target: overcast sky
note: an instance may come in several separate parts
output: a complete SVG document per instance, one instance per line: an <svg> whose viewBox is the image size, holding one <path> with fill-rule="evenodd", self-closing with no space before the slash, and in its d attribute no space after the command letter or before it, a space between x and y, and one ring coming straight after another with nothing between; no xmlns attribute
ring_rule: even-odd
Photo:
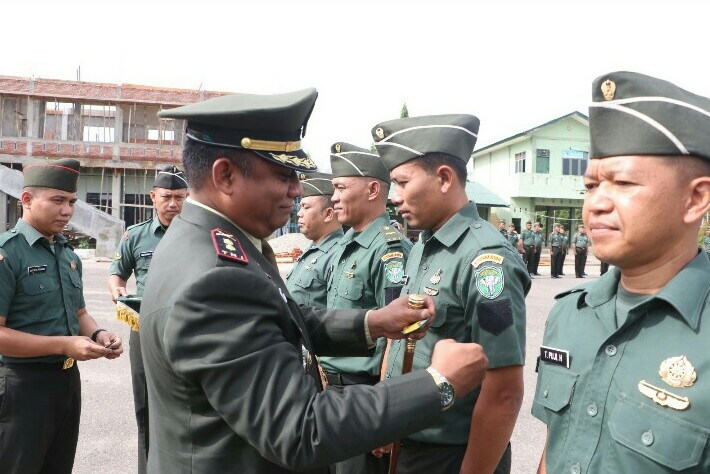
<svg viewBox="0 0 710 474"><path fill-rule="evenodd" d="M411 115L470 113L481 118L478 148L576 110L586 113L594 77L615 70L631 70L661 77L699 94L710 96L709 60L710 2L605 0L587 1L422 1L404 0L317 1L111 0L72 1L0 0L0 75L27 76L73 80L80 65L83 81L123 83L250 93L277 93L315 86L320 95L306 133L305 147L322 167L328 168L329 145L339 140L369 147L373 125L397 117L405 101Z"/></svg>

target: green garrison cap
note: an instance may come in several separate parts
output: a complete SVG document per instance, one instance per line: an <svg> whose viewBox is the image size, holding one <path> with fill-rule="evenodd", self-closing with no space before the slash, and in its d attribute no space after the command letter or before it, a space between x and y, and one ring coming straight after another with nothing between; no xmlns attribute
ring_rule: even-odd
<svg viewBox="0 0 710 474"><path fill-rule="evenodd" d="M424 155L432 153L442 153L457 157L465 162L469 160L476 142L480 122L478 118L472 115L457 114L455 115L441 115L414 117L388 121L376 125L372 130L372 135L378 152L387 167L391 170L404 163Z"/></svg>
<svg viewBox="0 0 710 474"><path fill-rule="evenodd" d="M645 155L694 155L710 160L710 99L693 94L669 82L642 74L630 72L612 72L596 79L593 83L593 100L589 110L589 117L591 140L591 158L602 158L612 156Z"/></svg>
<svg viewBox="0 0 710 474"><path fill-rule="evenodd" d="M177 108L159 112L159 118L186 119L186 136L190 139L204 144L252 151L264 159L295 170L304 171L314 171L317 167L311 158L301 148L301 138L305 135L307 123L313 109L318 94L314 88L289 93L270 95L259 95L247 94L222 96Z"/></svg>
<svg viewBox="0 0 710 474"><path fill-rule="evenodd" d="M51 188L73 193L77 191L77 182L80 172L80 162L74 159L61 159L54 161L27 165L23 167L24 182L23 187L42 187Z"/></svg>
<svg viewBox="0 0 710 474"><path fill-rule="evenodd" d="M173 190L184 189L188 187L187 181L185 180L183 172L173 165L169 165L162 168L157 174L153 186L156 187Z"/></svg>
<svg viewBox="0 0 710 474"><path fill-rule="evenodd" d="M361 148L351 144L340 142L332 145L331 150L330 158L333 177L373 177L385 182L390 182L390 175L382 160L377 153L367 149Z"/></svg>
<svg viewBox="0 0 710 474"><path fill-rule="evenodd" d="M333 175L322 173L308 173L310 174L301 173L299 177L303 188L303 192L302 197L317 196L332 196L334 193L332 182Z"/></svg>

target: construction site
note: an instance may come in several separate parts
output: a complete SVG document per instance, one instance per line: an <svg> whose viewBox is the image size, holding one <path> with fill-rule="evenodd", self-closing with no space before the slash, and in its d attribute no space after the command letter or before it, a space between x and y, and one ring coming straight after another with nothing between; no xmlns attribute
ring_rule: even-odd
<svg viewBox="0 0 710 474"><path fill-rule="evenodd" d="M71 231L96 239L96 256L106 256L112 253L125 227L151 218L153 208L149 195L155 175L161 166L180 163L184 124L181 120L160 119L156 116L160 110L192 103L225 94L212 91L164 88L151 86L0 76L0 232L12 228L21 214L19 199L22 185L22 167L28 164L66 158L79 159L82 169L77 196L79 200L71 224Z"/></svg>

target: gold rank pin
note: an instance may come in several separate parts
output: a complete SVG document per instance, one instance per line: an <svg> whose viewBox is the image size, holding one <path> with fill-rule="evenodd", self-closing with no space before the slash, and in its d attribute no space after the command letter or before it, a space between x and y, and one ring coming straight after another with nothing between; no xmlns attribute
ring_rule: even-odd
<svg viewBox="0 0 710 474"><path fill-rule="evenodd" d="M690 400L686 397L676 395L666 390L650 384L644 380L643 380L638 383L638 388L641 393L650 398L656 403L662 406L666 406L678 410L686 410L690 405Z"/></svg>

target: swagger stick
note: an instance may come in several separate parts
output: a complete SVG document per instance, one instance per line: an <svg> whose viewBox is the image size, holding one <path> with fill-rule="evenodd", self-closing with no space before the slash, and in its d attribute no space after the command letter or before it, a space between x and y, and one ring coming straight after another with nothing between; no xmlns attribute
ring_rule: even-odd
<svg viewBox="0 0 710 474"><path fill-rule="evenodd" d="M416 343L415 339L408 337L405 344L405 351L403 359L402 370L403 375L412 371L413 361ZM400 440L395 440L392 446L388 474L396 474L398 457L400 446ZM424 308L424 295L413 294L408 296L408 308L417 310ZM415 331L423 326L427 322L424 320L409 326L402 331L405 335Z"/></svg>

